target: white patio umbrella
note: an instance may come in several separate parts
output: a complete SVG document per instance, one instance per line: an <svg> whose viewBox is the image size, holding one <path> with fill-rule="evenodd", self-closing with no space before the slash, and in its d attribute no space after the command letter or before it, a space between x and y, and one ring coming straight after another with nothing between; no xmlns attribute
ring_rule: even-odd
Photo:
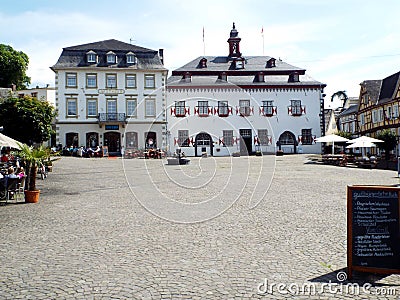
<svg viewBox="0 0 400 300"><path fill-rule="evenodd" d="M20 146L18 144L19 142L1 133L0 134L0 147L9 147L17 149L20 149Z"/></svg>
<svg viewBox="0 0 400 300"><path fill-rule="evenodd" d="M376 144L372 143L373 142L363 141L359 141L352 143L345 148L367 148L376 147Z"/></svg>
<svg viewBox="0 0 400 300"><path fill-rule="evenodd" d="M382 140L376 139L371 137L365 136L360 136L360 137L353 139L349 141L348 142L348 143L363 142L368 142L372 143L385 142Z"/></svg>
<svg viewBox="0 0 400 300"><path fill-rule="evenodd" d="M350 141L346 138L342 137L338 135L332 134L324 136L323 136L316 139L316 142L325 143L332 143L332 154L334 154L334 143L337 142L345 142Z"/></svg>

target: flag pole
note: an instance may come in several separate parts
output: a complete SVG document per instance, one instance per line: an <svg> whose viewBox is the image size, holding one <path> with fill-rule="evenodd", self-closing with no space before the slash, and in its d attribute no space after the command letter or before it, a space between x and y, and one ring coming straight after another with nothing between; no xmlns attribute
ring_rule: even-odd
<svg viewBox="0 0 400 300"><path fill-rule="evenodd" d="M263 25L262 27L261 33L262 37L262 45L263 53L262 51L264 57L264 34Z"/></svg>
<svg viewBox="0 0 400 300"><path fill-rule="evenodd" d="M205 56L205 39L204 26L203 27L203 56Z"/></svg>

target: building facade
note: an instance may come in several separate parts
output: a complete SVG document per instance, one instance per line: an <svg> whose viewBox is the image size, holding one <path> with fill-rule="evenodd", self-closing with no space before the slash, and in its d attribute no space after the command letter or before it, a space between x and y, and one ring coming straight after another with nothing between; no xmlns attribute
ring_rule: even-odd
<svg viewBox="0 0 400 300"><path fill-rule="evenodd" d="M239 152L244 155L258 152L273 153L279 149L287 153L321 153L321 145L315 143L315 138L320 136L324 130L323 97L323 90L326 85L317 81L306 75L306 70L291 65L269 56L243 56L240 50L240 38L234 24L228 39L228 56L209 56L199 57L172 72L167 84L168 143L171 153L179 148L189 156L211 155L216 156L224 156Z"/></svg>
<svg viewBox="0 0 400 300"><path fill-rule="evenodd" d="M65 146L84 146L88 147L107 146L109 153L121 154L128 149L137 150L149 148L165 148L166 144L165 85L167 77L167 70L163 64L163 49L157 51L114 40L107 40L64 48L56 64L50 68L55 72L56 92L56 106L58 113L56 127L56 143Z"/></svg>

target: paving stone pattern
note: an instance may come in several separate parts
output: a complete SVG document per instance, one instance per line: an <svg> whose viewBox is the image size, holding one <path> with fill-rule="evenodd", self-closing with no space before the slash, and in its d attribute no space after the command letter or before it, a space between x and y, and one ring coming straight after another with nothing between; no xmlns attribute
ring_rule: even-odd
<svg viewBox="0 0 400 300"><path fill-rule="evenodd" d="M54 170L46 180L37 182L42 192L39 204L8 204L0 207L0 299L300 299L400 299L400 275L381 276L370 274L355 274L353 283L371 284L370 290L353 293L339 290L347 281L340 283L335 276L346 267L346 186L353 184L395 184L399 182L396 172L329 166L313 163L306 154L280 157L194 158L188 166L165 166L165 160L84 159L65 157L55 163ZM313 284L317 289L314 293L296 292L295 288ZM387 291L393 295L376 295ZM290 286L296 295L284 288Z"/></svg>

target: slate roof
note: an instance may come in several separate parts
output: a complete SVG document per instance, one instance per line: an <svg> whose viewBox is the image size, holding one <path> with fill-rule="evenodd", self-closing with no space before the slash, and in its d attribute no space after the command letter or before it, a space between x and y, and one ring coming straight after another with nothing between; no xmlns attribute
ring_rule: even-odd
<svg viewBox="0 0 400 300"><path fill-rule="evenodd" d="M172 72L172 76L177 75L182 75L186 72L189 72L193 74L197 73L212 72L232 72L237 73L258 72L262 71L266 74L287 74L297 72L300 74L305 74L305 69L299 68L291 65L280 60L275 60L276 67L266 68L267 61L273 57L265 56L253 56L243 57L245 60L244 69L233 69L233 59L227 56L204 56L207 60L207 68L200 68L199 63L202 58L202 55L183 66L177 69Z"/></svg>
<svg viewBox="0 0 400 300"><path fill-rule="evenodd" d="M382 83L379 98L378 104L383 104L389 102L395 97L395 92L396 94L399 84L400 72L391 75L382 80Z"/></svg>
<svg viewBox="0 0 400 300"><path fill-rule="evenodd" d="M265 82L255 82L255 75L245 76L228 76L227 81L228 82L218 79L218 75L198 76L191 76L191 80L188 82L180 76L169 76L167 83L169 87L178 86L182 87L187 86L187 87L194 86L202 86L219 85L223 86L230 85L228 86L235 85L241 86L246 85L258 86L262 87L267 85L272 86L283 86L287 87L288 85L292 86L317 85L326 86L307 75L300 75L300 82L288 82L288 76L283 75L279 75L273 76L274 75L265 76Z"/></svg>
<svg viewBox="0 0 400 300"><path fill-rule="evenodd" d="M227 56L201 56L191 61L185 65L173 71L167 82L170 87L179 85L181 87L213 85L217 84L240 85L264 86L268 85L277 86L290 86L319 85L325 88L325 84L317 81L305 74L305 69L299 68L291 65L280 60L275 60L275 67L267 68L267 61L273 57L267 56L255 56L243 57L245 60L244 69L238 69L232 68L233 59ZM288 82L289 75L296 71L299 75L300 82ZM256 76L260 72L264 73L265 82L257 82ZM200 68L200 62L202 58L207 58L207 68ZM224 71L227 75L228 82L219 80L218 77ZM191 74L191 81L185 81L183 75L188 72Z"/></svg>
<svg viewBox="0 0 400 300"><path fill-rule="evenodd" d="M50 68L54 70L67 68L88 67L99 67L122 68L145 69L162 69L166 70L163 65L157 51L126 43L113 39L73 46L64 48L56 64ZM106 60L106 53L112 50L117 56L117 64L113 65L108 64ZM97 63L92 64L87 62L86 57L86 53L90 51L94 51L98 57ZM131 65L126 63L126 53L131 52L137 57L137 64Z"/></svg>
<svg viewBox="0 0 400 300"><path fill-rule="evenodd" d="M352 105L351 105L346 109L340 113L338 117L342 117L347 115L356 114L357 114L358 110L358 104L354 104Z"/></svg>
<svg viewBox="0 0 400 300"><path fill-rule="evenodd" d="M376 103L378 101L381 88L382 80L364 80L360 85L364 86L366 90L370 97L372 103Z"/></svg>

